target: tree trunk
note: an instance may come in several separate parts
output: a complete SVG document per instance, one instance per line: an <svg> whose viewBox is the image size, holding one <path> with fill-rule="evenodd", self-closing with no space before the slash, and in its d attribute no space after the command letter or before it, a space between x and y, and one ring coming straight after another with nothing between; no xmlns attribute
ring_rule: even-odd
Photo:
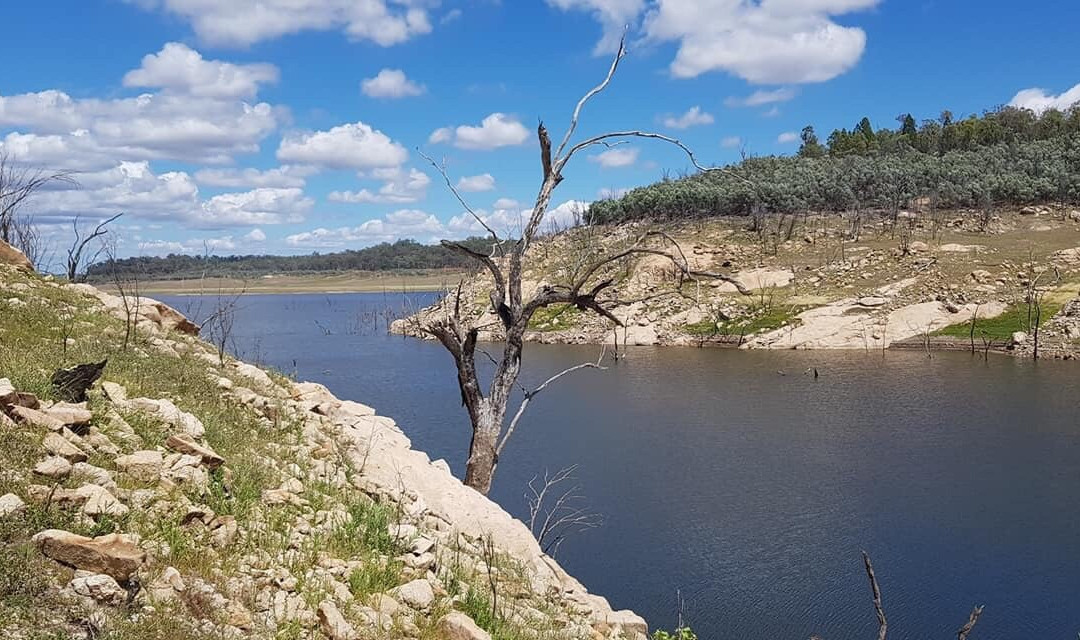
<svg viewBox="0 0 1080 640"><path fill-rule="evenodd" d="M467 463L464 484L487 496L490 490L497 462L496 448L500 424L482 424L474 426ZM485 413L481 423L490 422L490 413Z"/></svg>

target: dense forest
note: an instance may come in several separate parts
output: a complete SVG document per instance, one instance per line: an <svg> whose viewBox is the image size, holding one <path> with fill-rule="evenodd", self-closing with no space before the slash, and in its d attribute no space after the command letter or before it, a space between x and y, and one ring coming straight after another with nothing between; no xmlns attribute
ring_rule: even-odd
<svg viewBox="0 0 1080 640"><path fill-rule="evenodd" d="M1009 106L957 120L947 110L937 119L917 123L909 113L899 116L897 129L877 129L864 117L852 130L837 129L822 143L811 125L802 130L800 151L793 157L751 157L720 170L636 188L622 197L593 203L586 216L589 222L604 223L638 219L668 219L731 215L750 215L759 212L790 213L808 211L832 212L878 210L896 213L920 198L936 208L976 208L986 212L1000 206L1056 201L1072 203L1080 202L1080 104L1067 111L1049 110L1041 114Z"/></svg>
<svg viewBox="0 0 1080 640"><path fill-rule="evenodd" d="M244 256L205 256L174 254L163 257L136 257L95 264L87 270L87 280L100 282L119 277L135 276L146 279L192 279L204 277L255 277L271 273L297 274L333 272L360 270L365 271L431 270L470 268L476 264L459 253L453 252L440 245L424 245L412 240L400 240L393 243L384 243L363 249L324 254L317 253L301 256L252 255ZM470 238L461 243L477 251L491 252L491 240L481 238Z"/></svg>

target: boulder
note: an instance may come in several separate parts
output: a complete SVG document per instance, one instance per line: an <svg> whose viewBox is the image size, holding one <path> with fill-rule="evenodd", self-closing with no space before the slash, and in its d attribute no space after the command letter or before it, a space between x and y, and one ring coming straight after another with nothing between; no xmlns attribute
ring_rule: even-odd
<svg viewBox="0 0 1080 640"><path fill-rule="evenodd" d="M161 420L176 427L182 432L195 438L202 438L206 430L200 420L193 415L181 410L169 400L161 399L135 398L125 403L129 408L142 412L154 415Z"/></svg>
<svg viewBox="0 0 1080 640"><path fill-rule="evenodd" d="M40 462L34 466L33 471L35 474L57 480L65 478L71 474L73 466L67 459L57 456L52 456Z"/></svg>
<svg viewBox="0 0 1080 640"><path fill-rule="evenodd" d="M85 427L91 422L93 415L86 407L86 403L67 403L61 402L42 410L45 414L60 421L63 425L71 427Z"/></svg>
<svg viewBox="0 0 1080 640"><path fill-rule="evenodd" d="M110 606L118 606L124 604L128 597L128 592L118 584L114 578L106 574L95 573L76 576L69 585L75 593Z"/></svg>
<svg viewBox="0 0 1080 640"><path fill-rule="evenodd" d="M1017 331L1011 335L1010 346L1015 348L1016 347L1021 346L1027 343L1029 337L1027 333L1021 331Z"/></svg>
<svg viewBox="0 0 1080 640"><path fill-rule="evenodd" d="M346 621L333 601L327 600L320 603L318 607L317 614L322 632L331 640L356 640L359 636L354 627Z"/></svg>
<svg viewBox="0 0 1080 640"><path fill-rule="evenodd" d="M94 538L85 537L66 531L53 529L43 531L33 536L32 540L39 550L48 557L59 562L82 570L105 574L120 582L126 582L143 565L147 554L121 534L111 534Z"/></svg>
<svg viewBox="0 0 1080 640"><path fill-rule="evenodd" d="M92 516L104 515L114 517L122 517L129 512L129 508L121 502L105 488L95 484L87 484L75 490L80 495L85 496L86 500L82 508L83 512L87 515Z"/></svg>
<svg viewBox="0 0 1080 640"><path fill-rule="evenodd" d="M217 468L224 464L225 459L208 447L197 443L194 438L186 434L176 434L171 436L167 439L166 444L169 448L175 451L200 458L203 464L212 470Z"/></svg>
<svg viewBox="0 0 1080 640"><path fill-rule="evenodd" d="M13 493L8 493L0 497L0 518L4 518L24 511L26 506L23 500Z"/></svg>
<svg viewBox="0 0 1080 640"><path fill-rule="evenodd" d="M491 636L477 625L469 616L459 611L453 611L440 619L437 626L441 637L447 640L491 640Z"/></svg>
<svg viewBox="0 0 1080 640"><path fill-rule="evenodd" d="M178 570L170 566L165 569L163 573L149 584L147 588L147 592L151 602L163 603L177 600L180 594L186 590L186 585L181 575Z"/></svg>
<svg viewBox="0 0 1080 640"><path fill-rule="evenodd" d="M141 482L148 483L157 483L163 467L163 457L161 452L152 450L143 450L119 457L115 459L116 466L119 471Z"/></svg>
<svg viewBox="0 0 1080 640"><path fill-rule="evenodd" d="M14 405L18 398L18 394L9 378L0 378L0 407L8 407Z"/></svg>
<svg viewBox="0 0 1080 640"><path fill-rule="evenodd" d="M391 593L395 598L414 609L421 611L429 609L433 602L435 597L433 589L430 583L425 579L417 579L395 588Z"/></svg>
<svg viewBox="0 0 1080 640"><path fill-rule="evenodd" d="M34 268L32 263L23 252L0 239L0 264L10 265L21 271L28 272L33 272Z"/></svg>
<svg viewBox="0 0 1080 640"><path fill-rule="evenodd" d="M65 426L63 422L54 417L37 410L22 406L16 405L11 407L10 411L12 416L18 421L31 426L44 428L53 431L60 431Z"/></svg>
<svg viewBox="0 0 1080 640"><path fill-rule="evenodd" d="M44 439L43 444L47 451L53 455L65 458L72 463L85 462L88 458L87 454L57 433L49 433Z"/></svg>
<svg viewBox="0 0 1080 640"><path fill-rule="evenodd" d="M113 404L122 405L127 402L127 394L124 387L116 383L106 381L102 383L102 390L106 398Z"/></svg>

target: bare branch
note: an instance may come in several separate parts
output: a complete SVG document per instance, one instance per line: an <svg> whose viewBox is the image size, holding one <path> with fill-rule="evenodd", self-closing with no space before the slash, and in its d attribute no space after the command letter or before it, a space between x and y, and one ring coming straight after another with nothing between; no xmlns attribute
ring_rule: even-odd
<svg viewBox="0 0 1080 640"><path fill-rule="evenodd" d="M418 154L434 167L440 174L443 178L448 188L458 201L475 220L489 232L496 244L501 246L502 242L493 228L486 223L465 200L461 195L450 179L443 165L436 163L433 159L418 148L417 150Z"/></svg>
<svg viewBox="0 0 1080 640"><path fill-rule="evenodd" d="M569 127L555 154L557 159L561 157L563 152L576 130L581 112L584 107L589 100L606 89L612 80L622 59L626 54L625 43L626 29L620 40L618 49L607 74L603 81L588 92L578 102L573 113Z"/></svg>
<svg viewBox="0 0 1080 640"><path fill-rule="evenodd" d="M983 611L984 607L980 605L975 607L969 616L968 622L964 624L958 632L957 636L958 640L967 640L968 636L976 624Z"/></svg>
<svg viewBox="0 0 1080 640"><path fill-rule="evenodd" d="M511 421L502 439L496 448L496 456L500 455L502 451L532 399L544 390L551 384L561 378L572 373L583 369L590 368L602 370L606 369L602 364L607 348L602 348L596 363L591 362L579 364L568 368L552 376L530 392L526 392L521 404Z"/></svg>
<svg viewBox="0 0 1080 640"><path fill-rule="evenodd" d="M862 553L865 569L871 586L873 597L873 601L879 625L878 640L886 640L887 628L887 622L882 603L881 595L879 587L869 555L864 550Z"/></svg>
<svg viewBox="0 0 1080 640"><path fill-rule="evenodd" d="M83 253L87 245L94 240L108 233L107 226L121 217L124 213L117 214L99 223L90 234L82 238L79 226L79 216L75 217L72 223L75 237L72 245L67 252L67 274L69 282L76 282L79 278L79 274L84 262ZM104 252L104 244L94 255L88 262L93 262Z"/></svg>
<svg viewBox="0 0 1080 640"><path fill-rule="evenodd" d="M602 517L583 506L577 506L584 497L579 493L580 487L574 486L558 494L553 501L548 499L556 493L559 485L573 480L577 464L551 474L545 470L542 486L538 486L539 476L534 476L527 484L529 492L525 495L529 509L529 527L543 551L553 556L557 553L559 547L569 534L597 527L602 524Z"/></svg>

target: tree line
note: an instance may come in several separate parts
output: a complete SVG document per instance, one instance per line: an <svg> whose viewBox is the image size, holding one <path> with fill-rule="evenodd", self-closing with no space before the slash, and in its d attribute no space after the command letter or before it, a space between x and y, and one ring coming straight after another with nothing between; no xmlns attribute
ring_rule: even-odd
<svg viewBox="0 0 1080 640"><path fill-rule="evenodd" d="M254 255L234 256L172 254L164 257L135 257L99 262L87 268L86 276L89 281L110 281L118 275L128 275L150 280L159 279L194 279L204 277L256 277L271 273L304 274L360 270L365 271L468 269L473 264L466 256L440 245L425 245L413 240L400 240L393 243L383 243L362 249L323 254L317 253L299 256ZM490 253L492 249L490 239L471 238L460 243L476 251Z"/></svg>
<svg viewBox="0 0 1080 640"><path fill-rule="evenodd" d="M1049 202L1080 203L1080 104L1066 111L1048 110L1042 113L1008 106L958 120L947 110L938 118L917 123L911 114L899 115L896 129L875 129L868 118L863 118L853 129L835 129L822 144L812 126L802 129L800 152L794 156L745 157L741 162L716 170L636 188L619 198L594 202L585 217L589 223L606 223L645 219L679 219L726 215L752 215L759 212L794 213L807 211L838 212L874 209L895 212L924 197L935 207L991 209L1002 206Z"/></svg>

